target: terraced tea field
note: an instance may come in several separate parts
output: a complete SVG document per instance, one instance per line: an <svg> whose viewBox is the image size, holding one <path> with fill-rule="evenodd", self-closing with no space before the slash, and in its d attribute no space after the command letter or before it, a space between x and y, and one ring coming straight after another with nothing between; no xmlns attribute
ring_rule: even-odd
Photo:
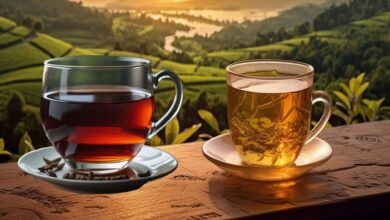
<svg viewBox="0 0 390 220"><path fill-rule="evenodd" d="M0 16L0 91L11 90L17 90L24 96L29 107L37 109L40 103L42 74L44 61L51 58L66 56L91 55L122 56L143 58L151 61L155 71L163 69L169 69L177 73L181 78L186 88L185 94L185 98L196 99L196 94L203 90L197 88L205 88L209 85L208 91L223 94L225 93L225 74L224 70L219 68L202 66L198 67L193 64L182 64L167 60L162 60L157 57L122 51L112 51L107 49L91 48L82 48L76 47L69 43L46 34L40 33L36 33L32 30L22 26L18 26L12 21ZM173 84L167 80L161 82L156 98L164 102L170 101L174 90Z"/></svg>
<svg viewBox="0 0 390 220"><path fill-rule="evenodd" d="M348 25L343 26L330 30L319 31L302 36L297 37L283 41L272 44L254 47L234 49L230 50L211 52L207 54L207 57L220 59L231 62L249 58L251 53L264 53L268 51L278 51L287 52L293 49L293 47L305 43L309 42L311 36L316 36L320 40L335 44L343 44L346 40L345 36L351 29L358 30L364 28L376 27L381 26L385 27L390 21L390 12L387 12L380 15L367 19L356 21Z"/></svg>
<svg viewBox="0 0 390 220"><path fill-rule="evenodd" d="M194 64L183 64L167 60L163 60L158 57L123 51L112 51L108 49L92 48L82 48L76 47L69 43L49 35L41 33L37 33L30 29L22 26L19 26L14 22L0 16L0 91L7 90L16 90L22 93L30 106L38 107L40 100L42 74L44 61L51 58L65 56L92 55L117 56L137 57L147 59L152 62L154 72L164 69L169 69L177 73L181 78L185 86L185 99L196 99L198 94L203 91L207 91L214 94L224 95L226 91L225 74L225 70L220 68L207 66L198 66ZM222 59L231 62L239 60L248 59L251 53L262 53L273 50L286 51L292 50L294 46L308 42L311 36L317 36L318 39L336 44L341 44L346 40L345 35L350 29L357 30L362 28L379 27L386 27L390 20L390 11L368 19L353 22L349 25L342 26L331 30L325 30L294 38L273 44L263 46L244 48L222 51L210 52L207 57L218 59ZM170 100L174 90L173 84L168 81L162 81L156 96L161 101L165 103ZM80 35L86 34L80 31Z"/></svg>

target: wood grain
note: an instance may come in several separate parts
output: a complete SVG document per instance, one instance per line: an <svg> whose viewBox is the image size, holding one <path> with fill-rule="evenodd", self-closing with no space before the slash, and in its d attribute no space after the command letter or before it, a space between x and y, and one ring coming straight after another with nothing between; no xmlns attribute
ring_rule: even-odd
<svg viewBox="0 0 390 220"><path fill-rule="evenodd" d="M244 180L224 172L203 157L201 151L202 143L194 143L163 147L163 149L173 154L179 161L179 166L177 170L164 178L145 184L142 188L130 192L114 194L80 194L64 191L42 181L21 173L15 162L0 165L0 218L9 219L81 219L187 219L191 220L206 219L221 219L251 216L271 217L288 211L290 217L299 212L306 213L306 217L319 215L314 210L322 211L327 210L323 215L336 217L344 212L336 213L331 206L337 204L338 209L345 207L345 211L355 212L364 207L368 210L382 204L388 207L390 199L390 121L369 123L326 129L320 136L334 147L334 156L324 165L302 177L291 181L267 183Z"/></svg>

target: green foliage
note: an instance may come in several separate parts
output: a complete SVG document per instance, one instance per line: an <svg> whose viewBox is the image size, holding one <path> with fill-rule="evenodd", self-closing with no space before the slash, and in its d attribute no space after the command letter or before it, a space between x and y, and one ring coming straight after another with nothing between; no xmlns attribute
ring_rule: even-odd
<svg viewBox="0 0 390 220"><path fill-rule="evenodd" d="M212 129L218 133L220 133L220 128L217 120L212 113L206 110L202 109L200 110L198 110L198 114Z"/></svg>
<svg viewBox="0 0 390 220"><path fill-rule="evenodd" d="M341 83L340 86L344 91L334 91L333 94L340 100L336 102L336 107L333 114L343 119L346 124L353 124L357 123L358 119L356 118L359 114L364 116L363 109L361 101L361 97L364 91L368 88L369 82L363 83L364 75L364 72L357 77L354 77L350 80L348 85L344 83Z"/></svg>
<svg viewBox="0 0 390 220"><path fill-rule="evenodd" d="M34 79L29 82L28 81L24 82L17 82L9 84L1 85L0 86L0 91L15 91L19 92L22 96L27 98L26 103L34 106L38 106L40 105L41 93L42 84L41 80L38 80Z"/></svg>
<svg viewBox="0 0 390 220"><path fill-rule="evenodd" d="M5 143L3 138L0 138L0 162L9 160L10 159L11 159L12 152L11 154L9 151L5 150Z"/></svg>
<svg viewBox="0 0 390 220"><path fill-rule="evenodd" d="M0 162L3 162L11 160L13 161L17 161L22 155L31 151L35 149L33 145L30 137L28 133L26 132L25 132L19 141L18 152L16 153L12 153L6 150L5 149L5 142L3 138L0 138Z"/></svg>
<svg viewBox="0 0 390 220"><path fill-rule="evenodd" d="M59 56L61 56L73 46L63 41L57 39L45 34L38 34L38 37L35 38L31 41L39 47L42 48L47 51L51 54L56 57Z"/></svg>
<svg viewBox="0 0 390 220"><path fill-rule="evenodd" d="M266 52L272 50L287 51L291 51L293 48L291 46L285 45L286 43L282 42L279 44L272 44L263 46L255 47L251 47L243 49L243 50L248 51L262 52ZM290 42L293 42L295 39L291 40L290 41ZM289 41L285 41L288 43ZM300 41L299 38L298 41Z"/></svg>
<svg viewBox="0 0 390 220"><path fill-rule="evenodd" d="M170 21L155 20L143 14L140 16L128 15L116 16L113 20L112 29L117 43L115 47L117 49L132 51L144 54L148 54L161 57L166 59L169 54L163 49L164 45L165 37L172 35L178 30L187 31L189 30L189 27L181 24Z"/></svg>
<svg viewBox="0 0 390 220"><path fill-rule="evenodd" d="M31 138L27 132L25 132L19 141L18 148L18 152L21 156L22 155L31 151L34 150L34 147L33 147Z"/></svg>
<svg viewBox="0 0 390 220"><path fill-rule="evenodd" d="M191 127L187 128L183 131L177 135L172 143L173 144L179 144L183 143L187 140L194 134L198 131L201 126L200 122L199 124L196 124Z"/></svg>
<svg viewBox="0 0 390 220"><path fill-rule="evenodd" d="M76 56L91 55L97 55L91 51L85 49L79 48L73 48L69 54L66 55L69 56Z"/></svg>
<svg viewBox="0 0 390 220"><path fill-rule="evenodd" d="M226 70L221 68L211 67L203 66L201 66L197 68L196 75L200 75L201 74L209 76L211 75L220 76L225 76L226 74Z"/></svg>
<svg viewBox="0 0 390 220"><path fill-rule="evenodd" d="M20 41L21 39L20 37L7 33L2 33L4 34L0 34L0 46L6 45L12 43L17 42L15 41Z"/></svg>
<svg viewBox="0 0 390 220"><path fill-rule="evenodd" d="M195 71L196 65L192 64L183 64L170 61L166 60L163 60L158 67L161 69L167 69L178 72L179 73L192 73Z"/></svg>
<svg viewBox="0 0 390 220"><path fill-rule="evenodd" d="M230 50L228 51L222 51L214 52L207 54L207 57L217 58L221 58L230 61L236 61L242 59L248 59L249 57L249 52L247 51L240 51Z"/></svg>
<svg viewBox="0 0 390 220"><path fill-rule="evenodd" d="M150 144L153 146L157 146L175 144L180 144L185 142L186 141L198 131L201 126L201 124L195 124L190 127L185 129L181 132L180 131L180 127L179 122L177 118L175 118L170 122L168 123L164 130L165 134L165 141L160 138L157 134L150 139Z"/></svg>
<svg viewBox="0 0 390 220"><path fill-rule="evenodd" d="M23 37L25 37L32 33L32 30L23 26L19 26L15 28L10 31L10 33Z"/></svg>
<svg viewBox="0 0 390 220"><path fill-rule="evenodd" d="M382 0L377 1L367 0L353 0L348 3L344 3L337 6L333 5L325 11L317 16L313 21L313 26L315 30L322 30L331 28L335 26L344 25L349 23L354 20L364 19L375 15L381 12L385 12L389 10L390 6L386 0L382 1Z"/></svg>
<svg viewBox="0 0 390 220"><path fill-rule="evenodd" d="M333 91L333 94L337 97L336 106L333 112L333 114L344 120L345 124L356 124L359 120L358 116L362 117L364 121L374 121L380 118L380 114L389 107L381 107L381 106L385 99L384 98L377 100L362 99L363 94L367 89L369 85L369 82L364 82L364 78L365 74L363 73L355 77L354 77L349 81L348 85L344 83L340 83L340 87L342 88L342 91Z"/></svg>
<svg viewBox="0 0 390 220"><path fill-rule="evenodd" d="M365 105L363 111L364 111L365 119L368 121L375 121L381 119L379 118L387 119L389 119L382 115L385 111L389 111L390 109L390 107L388 106L381 106L383 103L385 99L384 98L377 100L375 100L363 99L362 101L364 104Z"/></svg>
<svg viewBox="0 0 390 220"><path fill-rule="evenodd" d="M109 53L110 51L109 49L93 48L86 48L87 50L99 55L104 55Z"/></svg>
<svg viewBox="0 0 390 220"><path fill-rule="evenodd" d="M1 74L0 77L0 85L9 84L15 82L21 81L22 80L26 82L27 81L40 81L42 80L43 68L42 66L38 66L40 67L25 68L18 70Z"/></svg>
<svg viewBox="0 0 390 220"><path fill-rule="evenodd" d="M48 144L48 142L42 128L39 116L39 108L29 106L25 104L25 100L19 92L15 91L2 91L0 94L0 137L3 137L6 144L6 150L10 152L22 154L28 151L33 143L39 146L44 146ZM31 134L34 139L30 138L29 134Z"/></svg>
<svg viewBox="0 0 390 220"><path fill-rule="evenodd" d="M177 118L174 118L170 123L169 122L165 128L165 142L168 143L173 143L173 142L178 135L180 130L180 126L178 121Z"/></svg>
<svg viewBox="0 0 390 220"><path fill-rule="evenodd" d="M28 43L23 43L12 47L6 48L1 50L0 55L0 72L13 69L26 67L33 65L41 65L45 60L50 58L50 57L35 47Z"/></svg>
<svg viewBox="0 0 390 220"><path fill-rule="evenodd" d="M122 51L111 51L109 54L109 56L121 56L134 57L143 58L148 60L151 61L153 66L155 66L161 61L159 57L147 55L142 54L138 53Z"/></svg>
<svg viewBox="0 0 390 220"><path fill-rule="evenodd" d="M0 30L7 30L16 26L16 23L15 22L10 20L3 17L0 17Z"/></svg>
<svg viewBox="0 0 390 220"><path fill-rule="evenodd" d="M221 131L220 126L217 119L216 118L213 114L212 112L202 109L200 110L198 110L198 114L201 118L203 120L211 127L216 134L224 134L229 132L228 128ZM205 140L209 139L213 137L211 134L206 133L202 133L198 135L198 138L201 140Z"/></svg>
<svg viewBox="0 0 390 220"><path fill-rule="evenodd" d="M175 46L179 45L183 42L190 40L192 41L191 45L195 45L193 48L199 51L219 51L224 50L226 51L230 49L248 47L256 40L258 35L272 31L278 32L282 28L290 28L303 23L302 27L298 28L297 34L306 34L310 26L309 22L320 13L325 10L326 6L321 7L313 4L309 4L304 6L297 6L281 12L278 16L259 21L252 21L248 20L241 23L235 23L235 22L225 25L223 29L207 37L197 36L190 38L179 38L180 43L175 44ZM246 59L248 58L242 57L234 59L231 52L230 56L225 58L231 60ZM184 50L188 48L188 44L183 44L183 46L178 48ZM212 56L217 55L222 58L221 54L213 54Z"/></svg>

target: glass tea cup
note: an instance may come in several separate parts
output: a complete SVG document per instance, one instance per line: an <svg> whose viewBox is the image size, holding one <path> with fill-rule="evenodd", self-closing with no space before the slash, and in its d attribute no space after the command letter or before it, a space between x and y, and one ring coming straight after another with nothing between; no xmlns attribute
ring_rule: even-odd
<svg viewBox="0 0 390 220"><path fill-rule="evenodd" d="M79 172L93 172L97 174L105 174L114 173L124 169L137 154L147 140L157 133L171 120L177 115L183 99L183 86L177 75L167 69L153 75L150 61L137 58L97 56L80 56L49 59L45 63L41 104L41 115L43 126L47 136L58 152L70 167ZM176 94L173 102L167 113L158 122L152 122L154 107L154 94L160 80L169 79L175 83Z"/></svg>
<svg viewBox="0 0 390 220"><path fill-rule="evenodd" d="M304 145L314 139L324 128L331 115L331 100L329 95L322 91L312 92L314 69L311 65L299 62L280 60L250 60L231 64L227 67L228 101L228 118L230 131L238 153L243 162L250 165L280 167L292 165ZM313 130L309 131L310 126L312 103L323 102L325 107L323 115Z"/></svg>

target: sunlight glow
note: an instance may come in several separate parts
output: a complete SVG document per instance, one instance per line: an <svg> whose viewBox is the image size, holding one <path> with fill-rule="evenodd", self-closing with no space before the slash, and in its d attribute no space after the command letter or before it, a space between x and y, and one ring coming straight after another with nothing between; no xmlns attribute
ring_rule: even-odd
<svg viewBox="0 0 390 220"><path fill-rule="evenodd" d="M172 0L173 3L178 3L187 2L191 0Z"/></svg>

